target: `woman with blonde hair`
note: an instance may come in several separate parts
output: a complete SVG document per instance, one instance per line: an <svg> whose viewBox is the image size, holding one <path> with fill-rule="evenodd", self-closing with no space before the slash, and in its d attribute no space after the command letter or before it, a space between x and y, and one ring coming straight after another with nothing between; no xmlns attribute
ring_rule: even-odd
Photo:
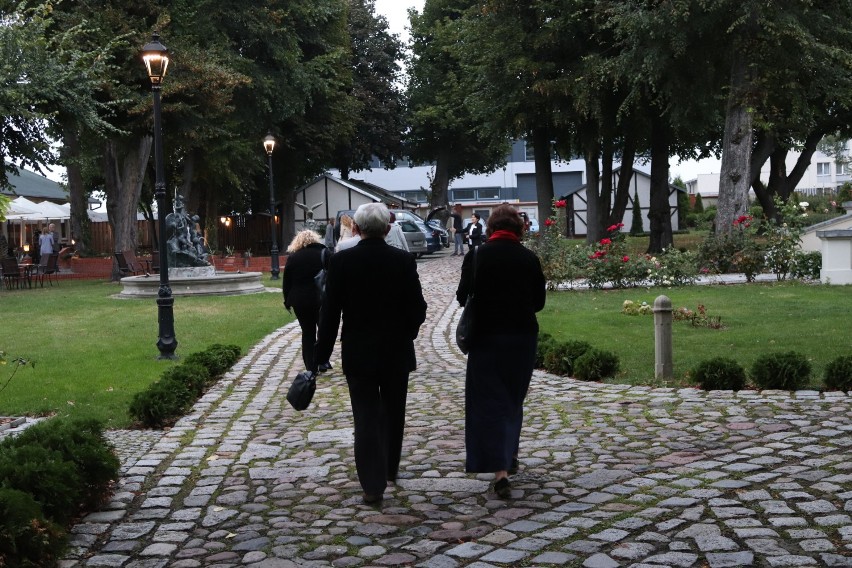
<svg viewBox="0 0 852 568"><path fill-rule="evenodd" d="M283 271L282 288L285 308L289 311L294 310L302 331L302 354L306 369L311 369L314 364L314 349L321 302L314 278L323 267L323 258L327 264L327 258L331 253L324 245L320 236L312 230L303 230L296 234L287 249L288 255ZM320 365L320 371L332 368L329 362Z"/></svg>

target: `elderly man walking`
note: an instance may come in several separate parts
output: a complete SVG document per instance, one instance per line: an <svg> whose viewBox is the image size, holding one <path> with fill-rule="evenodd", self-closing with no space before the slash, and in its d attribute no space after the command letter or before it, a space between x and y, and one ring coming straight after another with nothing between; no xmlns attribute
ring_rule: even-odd
<svg viewBox="0 0 852 568"><path fill-rule="evenodd" d="M321 310L313 371L330 358L342 316L343 324L341 335L342 369L347 379L354 420L356 470L367 504L381 501L388 482L396 482L401 455L409 374L416 368L414 341L425 318L427 306L423 296L415 259L412 255L387 244L384 239L390 229L390 215L385 205L377 203L360 205L353 218L362 238L356 246L331 256L327 275L326 294Z"/></svg>

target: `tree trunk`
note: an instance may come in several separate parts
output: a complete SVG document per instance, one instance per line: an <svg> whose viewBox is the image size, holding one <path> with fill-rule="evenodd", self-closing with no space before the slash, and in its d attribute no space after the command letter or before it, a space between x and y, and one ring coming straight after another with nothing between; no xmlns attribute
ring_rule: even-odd
<svg viewBox="0 0 852 568"><path fill-rule="evenodd" d="M448 196L449 192L451 149L444 144L439 152L436 162L434 175L430 185L431 196L430 197L430 204L431 208L443 206L448 207L449 203Z"/></svg>
<svg viewBox="0 0 852 568"><path fill-rule="evenodd" d="M88 213L88 202L79 162L81 150L76 121L67 119L62 121L63 139L63 147L61 151L64 164L66 168L69 192L71 237L75 244L76 251L83 256L90 254L91 228Z"/></svg>
<svg viewBox="0 0 852 568"><path fill-rule="evenodd" d="M612 141L610 137L605 137L603 141L602 150L600 192L598 199L598 206L596 223L598 224L600 234L604 234L611 211L612 196L613 190L613 168L614 154Z"/></svg>
<svg viewBox="0 0 852 568"><path fill-rule="evenodd" d="M824 137L824 131L812 131L806 139L792 171L788 176L786 158L789 153L788 149L773 144L769 155L770 171L768 182L765 186L759 178L759 171L766 159L755 150L752 160L752 172L757 166L758 176L752 183L755 194L767 218L778 220L774 197L778 196L784 203L790 198L807 169L819 142ZM760 140L755 148L760 149ZM756 166L755 161L763 160Z"/></svg>
<svg viewBox="0 0 852 568"><path fill-rule="evenodd" d="M630 190L633 177L633 167L635 160L635 142L632 136L628 136L625 140L620 169L620 173L615 193L615 197L610 215L607 221L607 227L623 221L627 206L630 200Z"/></svg>
<svg viewBox="0 0 852 568"><path fill-rule="evenodd" d="M750 162L753 136L752 127L753 118L748 108L747 95L750 86L747 73L747 56L741 52L736 54L732 65L730 93L726 113L718 204L717 203L716 232L728 234L734 229L733 222L740 216L746 214L748 207L748 192L751 184L750 173Z"/></svg>
<svg viewBox="0 0 852 568"><path fill-rule="evenodd" d="M651 133L651 165L649 219L650 223L650 235L648 253L653 254L661 252L665 249L671 247L673 243L670 206L669 202L670 190L668 181L669 175L669 137L668 126L661 117L655 117L652 122Z"/></svg>
<svg viewBox="0 0 852 568"><path fill-rule="evenodd" d="M151 151L152 143L151 134L140 137L135 143L122 144L115 140L110 140L106 144L103 160L105 181L104 192L107 197L107 208L108 218L113 230L115 251L135 250L137 245L137 210L146 168ZM158 211L158 215L166 213Z"/></svg>
<svg viewBox="0 0 852 568"><path fill-rule="evenodd" d="M551 142L549 129L545 127L537 127L532 130L535 170L536 193L538 202L538 213L541 224L552 215L552 206L554 198L554 192L551 163Z"/></svg>
<svg viewBox="0 0 852 568"><path fill-rule="evenodd" d="M183 161L181 174L182 180L180 193L183 198L186 207L186 211L192 214L197 213L199 209L199 203L198 196L193 194L193 187L194 169L196 161L196 156L197 150L193 149L188 152Z"/></svg>
<svg viewBox="0 0 852 568"><path fill-rule="evenodd" d="M600 225L597 221L599 216L599 202L598 195L600 176L600 168L599 163L600 153L598 141L595 138L587 141L584 153L584 157L586 170L586 241L589 245L595 243L601 239L603 235Z"/></svg>

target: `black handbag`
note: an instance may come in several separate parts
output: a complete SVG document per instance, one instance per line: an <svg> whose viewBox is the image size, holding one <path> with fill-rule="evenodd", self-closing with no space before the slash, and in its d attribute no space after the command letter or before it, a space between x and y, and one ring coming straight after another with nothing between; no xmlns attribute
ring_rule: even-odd
<svg viewBox="0 0 852 568"><path fill-rule="evenodd" d="M295 410L300 411L305 410L310 404L316 389L316 375L310 371L304 371L297 374L287 393L287 400Z"/></svg>
<svg viewBox="0 0 852 568"><path fill-rule="evenodd" d="M467 355L470 351L470 347L475 327L474 323L475 299L474 295L476 272L476 257L477 249L474 247L472 258L473 275L469 293L468 293L462 313L456 331L456 341L457 345L463 354Z"/></svg>

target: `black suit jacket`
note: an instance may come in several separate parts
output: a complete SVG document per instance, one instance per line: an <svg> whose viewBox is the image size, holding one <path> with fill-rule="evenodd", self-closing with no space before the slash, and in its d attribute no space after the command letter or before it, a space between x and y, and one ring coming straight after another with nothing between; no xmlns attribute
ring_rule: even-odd
<svg viewBox="0 0 852 568"><path fill-rule="evenodd" d="M329 264L325 298L321 309L316 354L316 362L329 361L342 315L343 322L341 334L343 374L355 376L406 374L417 368L413 342L425 318L427 305L423 297L415 260L411 254L388 245L382 238L361 239L355 247L338 252L332 256Z"/></svg>

